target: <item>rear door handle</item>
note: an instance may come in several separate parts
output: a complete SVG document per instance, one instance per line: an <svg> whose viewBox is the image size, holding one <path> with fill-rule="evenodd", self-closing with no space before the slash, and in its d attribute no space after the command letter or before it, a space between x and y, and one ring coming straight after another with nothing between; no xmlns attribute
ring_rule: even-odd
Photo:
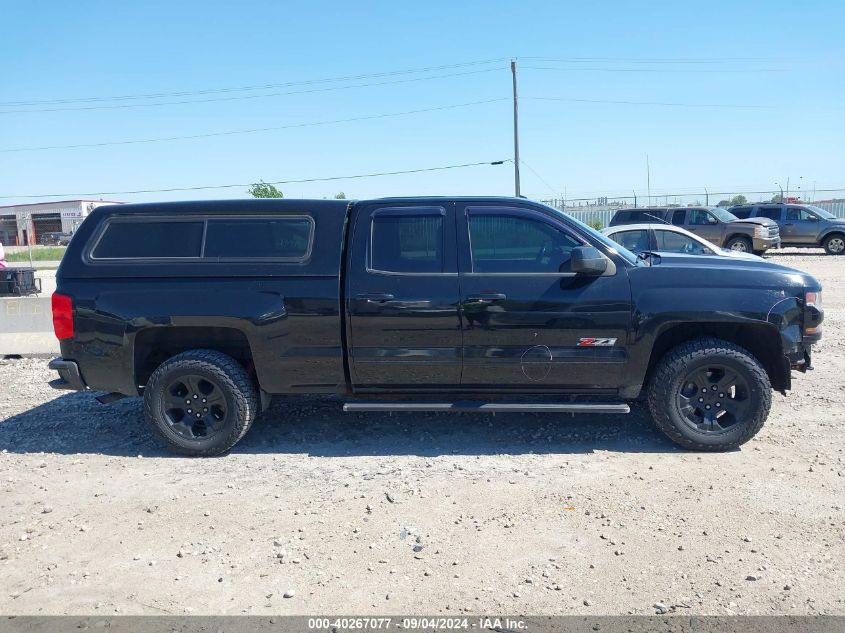
<svg viewBox="0 0 845 633"><path fill-rule="evenodd" d="M474 302L485 302L502 301L507 298L506 294L502 293L492 292L484 292L474 295L470 295L468 298L469 301Z"/></svg>
<svg viewBox="0 0 845 633"><path fill-rule="evenodd" d="M364 300L370 303L381 303L394 300L394 295L389 293L360 293L355 296L355 298L360 300Z"/></svg>

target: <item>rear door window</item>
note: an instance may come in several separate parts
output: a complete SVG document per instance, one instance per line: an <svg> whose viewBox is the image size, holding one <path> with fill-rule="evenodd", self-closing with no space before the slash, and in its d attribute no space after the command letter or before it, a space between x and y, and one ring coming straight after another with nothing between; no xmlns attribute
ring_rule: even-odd
<svg viewBox="0 0 845 633"><path fill-rule="evenodd" d="M444 237L443 232L444 214L441 208L416 211L404 209L379 211L372 219L370 247L370 270L410 274L417 273L440 273L444 271Z"/></svg>
<svg viewBox="0 0 845 633"><path fill-rule="evenodd" d="M763 217L771 219L775 221L780 221L782 213L782 207L778 206L773 207L760 207L758 213L758 217Z"/></svg>
<svg viewBox="0 0 845 633"><path fill-rule="evenodd" d="M107 224L103 233L92 250L91 255L92 259L151 259L174 258L195 258L201 255L203 232L203 220L189 221L130 221L112 220Z"/></svg>
<svg viewBox="0 0 845 633"><path fill-rule="evenodd" d="M686 210L682 209L678 209L673 212L672 217L672 224L678 226L683 226L685 222Z"/></svg>

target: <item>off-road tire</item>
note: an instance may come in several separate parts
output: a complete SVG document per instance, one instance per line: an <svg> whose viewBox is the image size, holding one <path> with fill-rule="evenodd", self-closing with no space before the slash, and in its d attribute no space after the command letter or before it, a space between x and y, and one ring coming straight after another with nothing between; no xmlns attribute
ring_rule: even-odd
<svg viewBox="0 0 845 633"><path fill-rule="evenodd" d="M845 249L838 250L832 249L832 242L837 244L840 242L834 242L834 239L845 243L845 235L838 233L834 233L825 237L822 242L822 245L828 255L841 255L845 254Z"/></svg>
<svg viewBox="0 0 845 633"><path fill-rule="evenodd" d="M745 349L727 341L715 338L698 338L683 343L667 352L659 361L651 377L648 387L648 404L656 425L676 444L687 449L702 451L725 451L735 449L755 436L763 426L771 406L771 385L768 375L757 359ZM750 413L722 434L708 434L692 428L685 420L676 402L676 396L689 372L712 362L723 364L740 374L747 382L750 388Z"/></svg>
<svg viewBox="0 0 845 633"><path fill-rule="evenodd" d="M751 240L749 238L741 236L736 236L729 239L725 244L725 248L731 250L736 250L739 252L752 253L753 249L753 245ZM742 244L746 248L742 249L734 249L733 247L738 244Z"/></svg>
<svg viewBox="0 0 845 633"><path fill-rule="evenodd" d="M259 394L256 386L245 370L235 359L218 351L198 349L184 352L172 357L160 365L153 373L144 390L144 410L145 418L154 435L169 450L186 456L214 456L228 451L247 433L260 408ZM227 406L227 415L221 430L208 438L188 440L173 432L165 417L163 402L164 391L178 376L187 374L204 376L212 380L220 387Z"/></svg>

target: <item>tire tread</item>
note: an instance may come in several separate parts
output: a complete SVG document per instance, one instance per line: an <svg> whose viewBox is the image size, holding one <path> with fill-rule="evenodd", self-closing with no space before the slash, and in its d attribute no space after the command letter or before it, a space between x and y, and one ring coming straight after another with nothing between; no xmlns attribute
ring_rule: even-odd
<svg viewBox="0 0 845 633"><path fill-rule="evenodd" d="M680 344L665 354L658 363L648 386L648 404L654 420L659 429L678 445L684 448L701 451L725 451L737 448L751 439L761 430L768 416L772 398L770 381L768 375L757 359L747 350L737 345L724 340L712 337L691 339ZM762 405L750 422L746 423L741 434L730 441L717 444L708 444L691 439L680 432L671 418L667 404L673 396L669 391L669 387L677 376L689 362L714 355L727 356L744 365L757 381L756 387L760 389Z"/></svg>
<svg viewBox="0 0 845 633"><path fill-rule="evenodd" d="M244 369L235 359L221 352L207 349L196 349L183 352L172 357L160 365L153 373L144 391L144 417L158 440L169 450L183 455L194 456L212 456L221 454L232 448L249 430L256 416L259 405L259 396L256 386ZM176 366L186 369L200 369L213 373L223 388L231 391L236 409L234 413L234 424L230 433L212 446L204 448L189 448L177 443L161 429L155 420L154 401L162 377Z"/></svg>

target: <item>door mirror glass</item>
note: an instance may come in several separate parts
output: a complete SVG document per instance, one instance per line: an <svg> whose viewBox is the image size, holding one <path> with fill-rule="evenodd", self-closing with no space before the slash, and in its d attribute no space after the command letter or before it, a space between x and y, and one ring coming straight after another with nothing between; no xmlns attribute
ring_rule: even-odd
<svg viewBox="0 0 845 633"><path fill-rule="evenodd" d="M598 276L604 273L607 268L607 261L595 247L574 247L571 252L570 269L573 272L589 276Z"/></svg>

